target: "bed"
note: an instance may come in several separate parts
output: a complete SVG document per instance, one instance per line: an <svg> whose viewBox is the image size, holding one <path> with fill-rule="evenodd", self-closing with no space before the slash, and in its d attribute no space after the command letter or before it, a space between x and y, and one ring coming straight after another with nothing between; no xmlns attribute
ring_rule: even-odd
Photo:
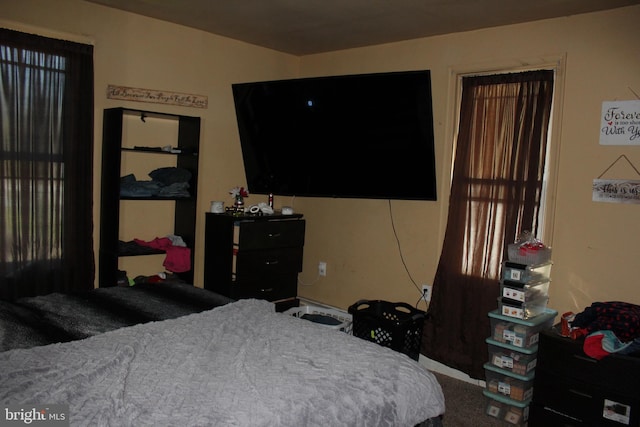
<svg viewBox="0 0 640 427"><path fill-rule="evenodd" d="M174 426L391 426L440 425L439 416L444 413L444 397L435 376L406 355L306 320L275 312L273 303L253 299L232 301L211 292L191 287L153 285L149 287L95 289L90 296L47 295L2 304L0 322L3 332L4 351L0 352L0 401L3 406L20 407L27 405L68 405L68 417L71 426ZM38 323L47 323L47 328L37 328ZM8 327L14 332L7 340Z"/></svg>

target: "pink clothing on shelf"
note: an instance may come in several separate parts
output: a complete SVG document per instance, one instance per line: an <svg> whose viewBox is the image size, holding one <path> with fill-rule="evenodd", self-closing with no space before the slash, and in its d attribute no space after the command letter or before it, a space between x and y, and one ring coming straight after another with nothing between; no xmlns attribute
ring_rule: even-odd
<svg viewBox="0 0 640 427"><path fill-rule="evenodd" d="M163 265L168 271L176 273L185 272L191 270L190 257L190 249L182 246L174 246L172 242L169 238L156 238L153 240L148 242L138 239L133 239L137 244L165 251L166 255Z"/></svg>

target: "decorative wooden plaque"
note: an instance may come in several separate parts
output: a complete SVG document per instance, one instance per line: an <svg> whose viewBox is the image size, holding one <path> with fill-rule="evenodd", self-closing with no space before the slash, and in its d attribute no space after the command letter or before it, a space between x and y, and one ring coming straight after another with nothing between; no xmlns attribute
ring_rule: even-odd
<svg viewBox="0 0 640 427"><path fill-rule="evenodd" d="M125 87L125 86L108 85L107 90L107 98L139 102L174 105L198 108L208 108L208 97L199 95L149 89Z"/></svg>

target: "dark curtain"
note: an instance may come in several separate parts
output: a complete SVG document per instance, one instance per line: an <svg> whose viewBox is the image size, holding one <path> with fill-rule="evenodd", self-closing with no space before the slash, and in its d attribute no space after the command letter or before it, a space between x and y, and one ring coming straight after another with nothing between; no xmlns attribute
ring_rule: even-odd
<svg viewBox="0 0 640 427"><path fill-rule="evenodd" d="M93 288L94 274L92 203L93 161L93 46L0 29L0 155L0 182L2 194L0 201L0 298L10 300L24 296Z"/></svg>
<svg viewBox="0 0 640 427"><path fill-rule="evenodd" d="M485 340L491 334L488 312L497 308L501 264L507 243L513 243L518 232L526 230L536 233L542 191L547 139L553 91L553 71L535 71L512 74L466 77L463 81L459 131L456 147L447 225L442 251L434 281L432 297L422 339L422 352L425 356L468 374L473 378L484 379L483 364L487 361L488 355Z"/></svg>

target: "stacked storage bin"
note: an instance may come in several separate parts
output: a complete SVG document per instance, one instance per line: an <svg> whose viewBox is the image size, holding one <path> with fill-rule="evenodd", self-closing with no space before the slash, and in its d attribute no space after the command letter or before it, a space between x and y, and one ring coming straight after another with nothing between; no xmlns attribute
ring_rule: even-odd
<svg viewBox="0 0 640 427"><path fill-rule="evenodd" d="M553 326L557 312L547 308L551 266L550 249L545 248L532 254L522 254L515 245L509 245L509 260L502 263L501 295L498 299L498 309L490 311L491 335L487 340L489 360L485 365L486 388L482 391L487 400L486 414L517 426L527 426L529 407L533 393L533 380L535 373L539 332Z"/></svg>

